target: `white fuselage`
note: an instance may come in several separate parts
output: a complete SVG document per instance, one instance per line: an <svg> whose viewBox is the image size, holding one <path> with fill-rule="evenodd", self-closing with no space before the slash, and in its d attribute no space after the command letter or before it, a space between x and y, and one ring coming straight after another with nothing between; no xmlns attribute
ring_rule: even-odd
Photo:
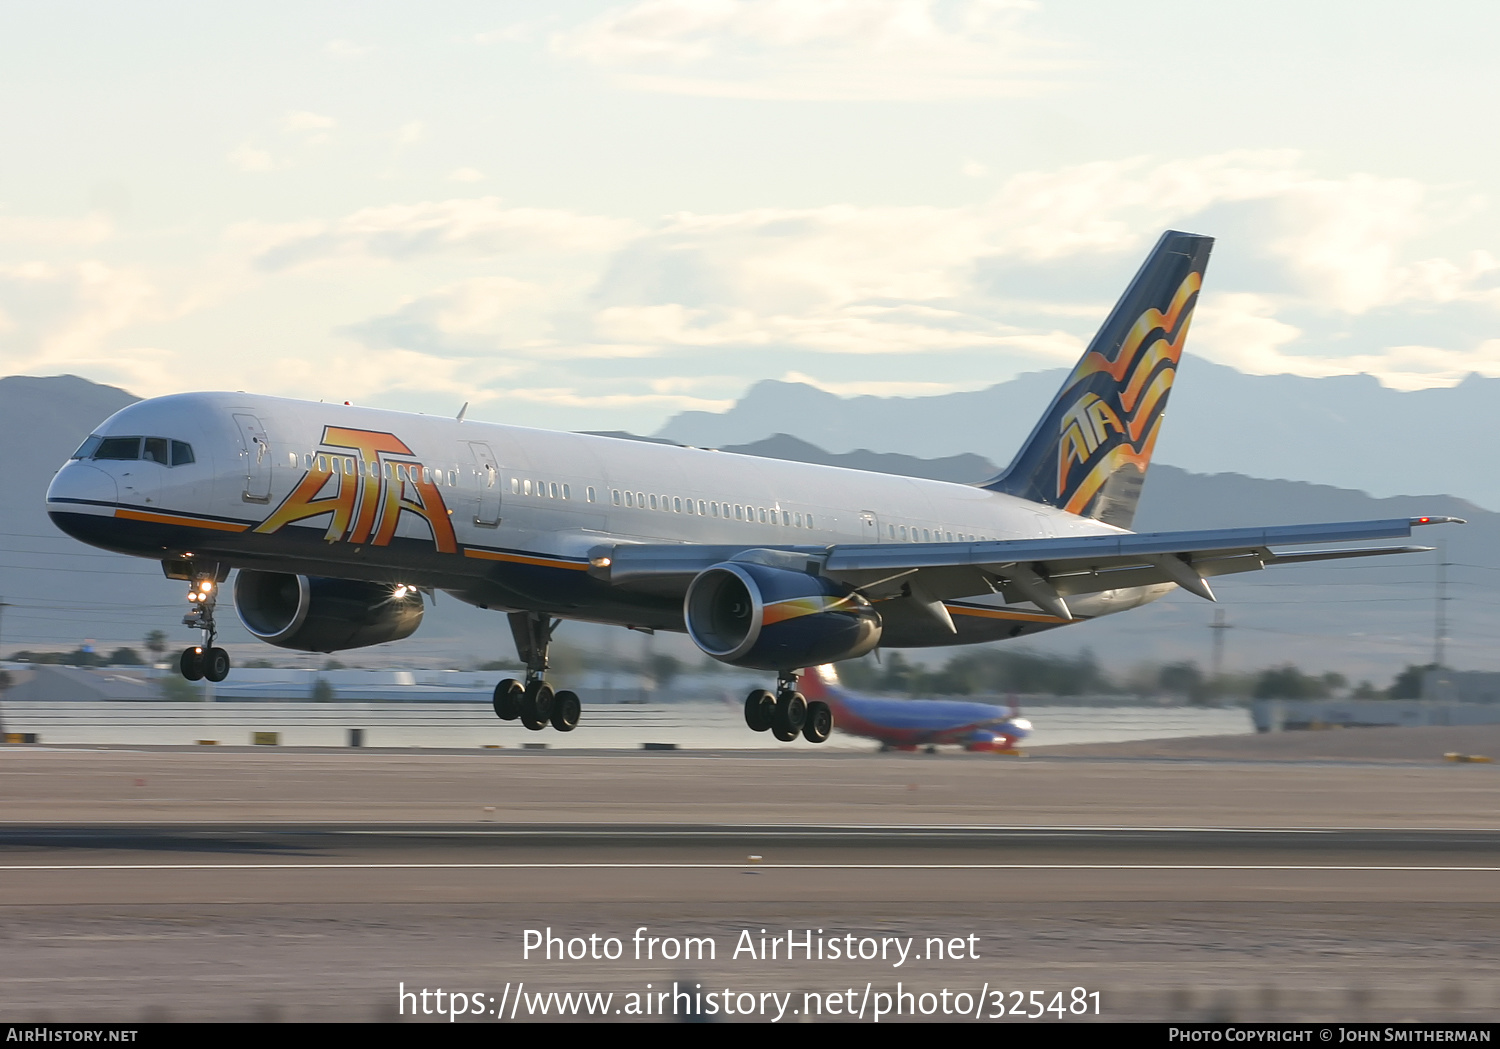
<svg viewBox="0 0 1500 1049"><path fill-rule="evenodd" d="M182 394L139 402L115 414L94 431L101 439L143 437L149 450L186 444L191 463L147 450L138 458L74 458L59 471L48 491L48 510L62 528L95 545L152 558L211 557L223 565L439 587L484 607L533 609L581 619L672 627L679 625L659 606L654 621L629 608L630 600L563 585L553 608L538 568L578 573L601 547L637 543L793 547L1062 537L1118 532L1108 525L1014 497L964 485L644 442L245 394ZM1124 610L1171 588L1156 587L1131 596L1116 592L1082 615ZM531 571L518 586L507 575Z"/></svg>

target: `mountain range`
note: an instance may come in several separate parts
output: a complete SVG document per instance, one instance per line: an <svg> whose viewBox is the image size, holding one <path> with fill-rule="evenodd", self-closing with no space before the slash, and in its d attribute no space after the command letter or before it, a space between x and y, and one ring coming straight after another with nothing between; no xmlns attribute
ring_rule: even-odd
<svg viewBox="0 0 1500 1049"><path fill-rule="evenodd" d="M137 398L125 391L65 376L0 378L0 632L0 650L71 648L90 639L101 649L138 644L148 630L163 628L178 646L192 639L181 626L182 584L165 580L157 564L86 548L55 530L44 514L44 492L54 471L99 421ZM1385 684L1405 664L1427 662L1433 648L1436 554L1278 568L1214 583L1229 626L1225 665L1247 669L1288 662ZM1415 542L1445 542L1449 663L1462 669L1500 669L1500 656L1489 643L1500 629L1495 583L1500 572L1500 516L1451 495L1373 497L1365 492L1293 480L1195 473L1158 461L1148 475L1136 528L1141 531L1429 515L1465 516L1470 525L1420 530ZM979 394L913 399L840 398L797 384L763 383L723 416L679 416L661 432L695 436L694 442L735 452L966 482L992 475L1003 458L963 448L958 436L976 431L962 411L977 411ZM1213 607L1181 592L1126 615L1046 634L1023 643L1035 650L1072 653L1085 646L1112 666L1190 659L1208 665ZM345 663L374 665L464 665L513 655L503 619L441 596L416 635L407 641L343 656ZM892 411L891 427L868 425L860 432L878 451L850 447L848 439L825 448L806 435L832 422L844 427L879 404ZM223 617L225 640L237 659L268 658L280 663L317 661L254 643L230 614ZM607 629L569 623L558 633L561 642L599 649L626 649L642 643ZM954 451L922 458L938 442L908 440L896 432L902 410L910 427L925 418L952 434ZM1013 416L1021 417L1020 394L1028 390L1044 403L1055 384L1045 373L987 392L994 398L1010 398ZM662 635L650 642L663 652L701 660L686 638ZM788 415L817 423L799 434L768 430ZM1437 468L1425 483L1419 472L1399 481L1417 491L1437 488ZM725 435L752 434L743 441L709 440L712 419ZM934 411L939 401L953 409L946 419L910 413ZM1313 431L1325 424L1315 418L1302 424L1284 420L1287 426ZM1023 410L1028 420L1041 412L1034 403ZM820 414L799 412L813 404L828 408Z"/></svg>
<svg viewBox="0 0 1500 1049"><path fill-rule="evenodd" d="M1482 466L1492 437L1491 421L1500 402L1500 379L1471 375L1454 387L1403 392L1386 388L1368 375L1310 378L1287 375L1252 376L1202 359L1183 357L1154 459L1196 473L1228 472L1351 488L1382 496L1431 491L1453 493L1487 508L1500 509L1500 472ZM671 418L655 436L698 447L745 445L782 432L834 453L863 449L932 459L973 453L1004 466L1024 441L1068 373L1060 370L1027 374L980 391L918 397L839 396L806 384L766 380L754 386L726 413L686 412Z"/></svg>

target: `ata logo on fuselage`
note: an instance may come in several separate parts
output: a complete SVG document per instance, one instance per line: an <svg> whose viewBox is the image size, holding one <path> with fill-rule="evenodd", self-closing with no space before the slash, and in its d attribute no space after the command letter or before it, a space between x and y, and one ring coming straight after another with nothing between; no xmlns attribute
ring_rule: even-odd
<svg viewBox="0 0 1500 1049"><path fill-rule="evenodd" d="M330 514L325 540L384 546L392 541L403 514L413 514L428 525L437 551L456 554L458 547L448 511L429 470L416 460L411 449L391 433L325 425L319 449L314 453L304 478L254 532L273 533L294 522Z"/></svg>

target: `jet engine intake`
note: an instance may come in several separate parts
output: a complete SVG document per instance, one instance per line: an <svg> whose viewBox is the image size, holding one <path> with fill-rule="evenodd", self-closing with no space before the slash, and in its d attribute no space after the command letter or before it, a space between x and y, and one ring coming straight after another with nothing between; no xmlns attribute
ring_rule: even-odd
<svg viewBox="0 0 1500 1049"><path fill-rule="evenodd" d="M749 562L724 562L702 571L689 586L683 606L688 634L702 651L723 662L751 669L779 671L858 657L874 649L881 639L881 617L863 596L831 580L797 571Z"/></svg>
<svg viewBox="0 0 1500 1049"><path fill-rule="evenodd" d="M415 588L390 584L297 575L241 569L234 584L234 606L243 625L260 640L287 649L326 653L403 639L414 633L423 617L423 599Z"/></svg>

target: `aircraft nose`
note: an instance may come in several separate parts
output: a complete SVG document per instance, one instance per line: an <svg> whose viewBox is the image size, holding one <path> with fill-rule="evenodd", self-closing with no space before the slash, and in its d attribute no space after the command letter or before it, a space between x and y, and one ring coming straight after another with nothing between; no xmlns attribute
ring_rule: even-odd
<svg viewBox="0 0 1500 1049"><path fill-rule="evenodd" d="M80 509L84 506L102 504L112 507L118 502L118 489L114 478L104 471L80 461L70 461L59 470L49 486L46 496L49 510L61 510Z"/></svg>

